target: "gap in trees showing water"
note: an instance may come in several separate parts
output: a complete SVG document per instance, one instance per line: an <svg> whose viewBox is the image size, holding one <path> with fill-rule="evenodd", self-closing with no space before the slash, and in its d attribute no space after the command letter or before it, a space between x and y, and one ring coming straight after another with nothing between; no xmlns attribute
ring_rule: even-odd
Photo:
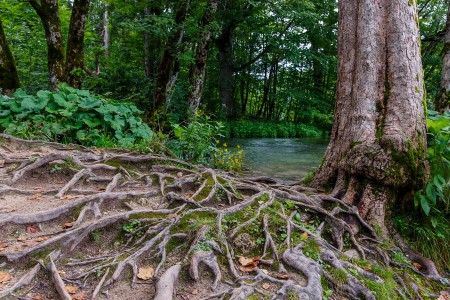
<svg viewBox="0 0 450 300"><path fill-rule="evenodd" d="M328 138L262 138L240 139L235 138L227 140L227 145L232 149L239 145L244 151L245 156L244 165L244 175L253 176L267 176L286 183L298 182L306 176L308 172L319 166L325 152L328 142Z"/></svg>

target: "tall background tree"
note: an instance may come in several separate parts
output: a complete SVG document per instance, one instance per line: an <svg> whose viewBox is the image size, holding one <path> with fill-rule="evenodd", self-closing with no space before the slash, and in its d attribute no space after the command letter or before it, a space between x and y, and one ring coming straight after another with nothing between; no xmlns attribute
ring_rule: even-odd
<svg viewBox="0 0 450 300"><path fill-rule="evenodd" d="M440 86L440 90L436 102L436 106L437 110L441 111L450 110L450 0L448 4L447 18L444 37L443 58L441 76Z"/></svg>
<svg viewBox="0 0 450 300"><path fill-rule="evenodd" d="M19 79L16 66L15 61L7 41L6 38L3 27L3 24L0 18L0 87L3 93L9 93L17 89L20 85Z"/></svg>

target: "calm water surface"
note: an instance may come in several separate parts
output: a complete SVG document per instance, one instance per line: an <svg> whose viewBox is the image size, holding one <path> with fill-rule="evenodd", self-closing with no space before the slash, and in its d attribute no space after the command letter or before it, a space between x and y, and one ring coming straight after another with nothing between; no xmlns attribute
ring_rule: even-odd
<svg viewBox="0 0 450 300"><path fill-rule="evenodd" d="M293 182L301 180L310 171L314 168L318 167L324 154L329 140L325 138L297 138L293 139L271 138L254 138L252 139L231 139L227 141L230 148L236 147L236 145L240 145L245 155L244 168L249 169L243 173L253 176L268 176L286 182Z"/></svg>

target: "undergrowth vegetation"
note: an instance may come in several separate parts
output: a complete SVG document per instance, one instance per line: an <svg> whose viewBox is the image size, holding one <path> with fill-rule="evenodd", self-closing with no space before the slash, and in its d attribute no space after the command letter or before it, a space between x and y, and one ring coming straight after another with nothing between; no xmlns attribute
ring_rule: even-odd
<svg viewBox="0 0 450 300"><path fill-rule="evenodd" d="M225 134L227 137L244 138L258 137L267 138L283 138L306 137L321 137L325 132L312 125L301 124L297 124L286 122L252 121L254 120L241 120L239 121L232 121L225 123Z"/></svg>
<svg viewBox="0 0 450 300"><path fill-rule="evenodd" d="M75 89L65 84L59 84L58 91L53 92L45 91L40 91L35 95L29 95L19 88L11 97L2 96L0 103L0 130L18 137L32 139L39 139L69 143L76 143L88 146L98 146L98 143L106 143L105 140L123 146L130 146L136 143L152 141L153 132L143 121L140 116L143 113L134 106L106 99L93 95L89 91Z"/></svg>
<svg viewBox="0 0 450 300"><path fill-rule="evenodd" d="M428 151L426 159L429 163L430 169L428 176L429 180L424 187L415 193L414 200L416 210L412 213L404 214L400 214L395 220L396 226L402 235L407 236L414 245L416 249L424 255L433 259L442 268L450 269L450 156L450 112L439 114L433 111L428 111Z"/></svg>

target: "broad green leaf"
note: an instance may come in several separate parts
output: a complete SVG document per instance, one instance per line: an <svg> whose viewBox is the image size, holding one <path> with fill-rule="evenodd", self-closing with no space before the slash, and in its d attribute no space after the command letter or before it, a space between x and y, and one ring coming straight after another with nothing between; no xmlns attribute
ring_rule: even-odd
<svg viewBox="0 0 450 300"><path fill-rule="evenodd" d="M26 96L27 96L27 95L23 89L19 88L20 89L17 89L13 95L14 98L20 98Z"/></svg>
<svg viewBox="0 0 450 300"><path fill-rule="evenodd" d="M430 183L428 183L426 187L426 194L429 201L435 205L436 205L436 192L432 184Z"/></svg>
<svg viewBox="0 0 450 300"><path fill-rule="evenodd" d="M426 198L422 195L420 195L420 202L423 212L424 210L425 215L427 215L428 216L430 211L430 207L428 202Z"/></svg>
<svg viewBox="0 0 450 300"><path fill-rule="evenodd" d="M11 123L13 119L14 118L10 115L9 115L5 117L0 117L0 127L3 128L7 128Z"/></svg>
<svg viewBox="0 0 450 300"><path fill-rule="evenodd" d="M68 94L67 96L67 100L73 102L77 102L79 98L78 95L74 94Z"/></svg>
<svg viewBox="0 0 450 300"><path fill-rule="evenodd" d="M102 101L96 98L90 97L88 98L78 98L78 103L79 107L87 109L98 107L102 104Z"/></svg>
<svg viewBox="0 0 450 300"><path fill-rule="evenodd" d="M11 111L9 110L1 110L0 113L0 118L5 117L11 114Z"/></svg>
<svg viewBox="0 0 450 300"><path fill-rule="evenodd" d="M87 117L83 118L82 121L87 125L88 125L89 128L93 128L101 124L101 121L97 119L94 119Z"/></svg>
<svg viewBox="0 0 450 300"><path fill-rule="evenodd" d="M82 130L78 130L76 133L76 138L81 141L85 140L86 138L86 131Z"/></svg>
<svg viewBox="0 0 450 300"><path fill-rule="evenodd" d="M438 220L434 218L431 218L431 223L434 229L435 228L436 228L438 224Z"/></svg>
<svg viewBox="0 0 450 300"><path fill-rule="evenodd" d="M76 90L76 94L78 94L80 96L84 97L88 97L90 96L90 92L87 90Z"/></svg>
<svg viewBox="0 0 450 300"><path fill-rule="evenodd" d="M23 109L20 103L21 102L15 101L12 104L11 102L10 108L12 112L19 113L23 111Z"/></svg>
<svg viewBox="0 0 450 300"><path fill-rule="evenodd" d="M52 94L53 98L57 104L65 108L71 108L75 105L72 103L65 100L64 94L58 93L54 93Z"/></svg>

